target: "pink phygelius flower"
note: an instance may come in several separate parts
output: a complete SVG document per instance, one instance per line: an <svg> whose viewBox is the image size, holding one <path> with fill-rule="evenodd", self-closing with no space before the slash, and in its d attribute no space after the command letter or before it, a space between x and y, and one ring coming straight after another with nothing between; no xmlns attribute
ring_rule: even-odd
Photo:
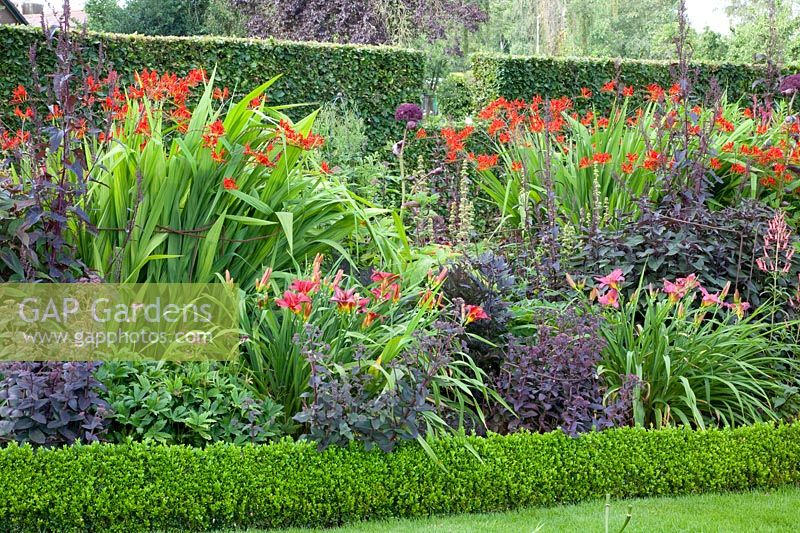
<svg viewBox="0 0 800 533"><path fill-rule="evenodd" d="M598 302L604 306L609 307L619 308L619 293L616 289L612 288L606 292L602 295L598 297Z"/></svg>
<svg viewBox="0 0 800 533"><path fill-rule="evenodd" d="M620 284L626 280L621 269L616 269L609 273L608 275L594 278L599 282L599 288L601 289L607 287L614 290L620 290Z"/></svg>
<svg viewBox="0 0 800 533"><path fill-rule="evenodd" d="M791 244L791 231L785 220L785 216L782 211L778 211L768 224L768 228L764 237L763 252L763 256L756 260L756 264L761 271L773 273L787 273L791 269L794 250Z"/></svg>
<svg viewBox="0 0 800 533"><path fill-rule="evenodd" d="M690 274L689 276L682 278L677 278L674 283L665 279L663 291L667 294L671 302L676 302L682 299L693 289L699 285L696 274Z"/></svg>

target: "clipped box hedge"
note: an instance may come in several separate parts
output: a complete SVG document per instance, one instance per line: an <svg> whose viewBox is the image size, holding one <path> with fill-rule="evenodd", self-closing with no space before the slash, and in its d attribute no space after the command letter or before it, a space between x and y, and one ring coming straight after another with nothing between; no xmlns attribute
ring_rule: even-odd
<svg viewBox="0 0 800 533"><path fill-rule="evenodd" d="M522 98L528 100L536 94L548 97L573 96L580 95L580 89L585 86L594 92L595 98L591 101L596 105L609 105L612 95L599 93L601 86L619 74L622 81L639 89L651 83L657 83L666 88L670 87L676 77L676 63L667 61L622 60L586 58L555 58L478 53L472 56L472 68L476 83L476 96L479 102L484 103L501 96L511 99ZM716 79L721 89L727 91L729 100L736 100L764 88L754 87L754 83L765 78L765 68L748 65L707 62L692 64L691 68L698 73L695 89L702 95L708 91L712 79ZM783 74L796 73L797 67L786 67Z"/></svg>
<svg viewBox="0 0 800 533"><path fill-rule="evenodd" d="M212 37L154 37L89 33L86 40L91 55L96 55L101 43L106 61L131 82L133 72L146 68L183 74L193 68L217 69L217 85L248 91L275 75L282 74L282 79L270 89L268 95L274 104L312 103L317 105L344 97L359 109L367 123L372 142L379 146L386 140L402 134L402 126L395 123L393 116L395 107L401 102L419 102L424 74L424 55L417 51L388 47L342 45ZM0 24L0 112L8 112L3 106L10 98L12 89L18 84L28 85L31 80L31 68L28 57L31 45L44 41L41 29Z"/></svg>
<svg viewBox="0 0 800 533"><path fill-rule="evenodd" d="M779 486L800 481L800 424L696 432L685 429L650 431L629 428L590 434L574 439L561 434L519 434L468 439L483 460L479 461L457 438L433 442L433 448L447 470L440 468L416 445L405 445L392 454L334 447L319 454L312 444L285 441L271 445L251 446L215 445L204 449L137 444L79 446L39 450L12 445L0 450L0 530L102 530L185 529L308 526L331 526L348 522L391 517L416 517L434 514L498 511L524 506L541 506L598 498L608 493L618 497L654 496Z"/></svg>

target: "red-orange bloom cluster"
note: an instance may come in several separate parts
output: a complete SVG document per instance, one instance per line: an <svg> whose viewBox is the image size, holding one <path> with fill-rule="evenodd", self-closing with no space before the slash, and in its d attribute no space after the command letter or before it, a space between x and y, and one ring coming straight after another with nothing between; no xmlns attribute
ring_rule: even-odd
<svg viewBox="0 0 800 533"><path fill-rule="evenodd" d="M279 123L278 127L276 131L284 136L287 144L293 146L301 148L305 150L311 150L320 147L324 144L324 138L319 135L311 133L311 132L305 135L295 130L293 126L287 121L282 119Z"/></svg>
<svg viewBox="0 0 800 533"><path fill-rule="evenodd" d="M447 146L447 161L452 162L456 160L458 153L464 150L466 140L472 133L474 129L472 126L467 126L459 131L449 128L442 129L441 134L445 141Z"/></svg>
<svg viewBox="0 0 800 533"><path fill-rule="evenodd" d="M12 105L20 104L28 100L28 93L24 86L20 84L12 91L12 97L10 101Z"/></svg>
<svg viewBox="0 0 800 533"><path fill-rule="evenodd" d="M225 134L225 129L223 123L219 119L207 126L205 132L202 137L204 146L215 150L218 143L219 138Z"/></svg>
<svg viewBox="0 0 800 533"><path fill-rule="evenodd" d="M477 156L477 171L484 171L492 168L497 165L499 157L498 154L489 155L487 154L481 154Z"/></svg>

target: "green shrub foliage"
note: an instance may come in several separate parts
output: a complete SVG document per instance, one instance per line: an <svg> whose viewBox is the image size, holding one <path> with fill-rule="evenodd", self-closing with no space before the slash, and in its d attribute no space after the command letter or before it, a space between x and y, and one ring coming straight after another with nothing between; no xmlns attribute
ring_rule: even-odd
<svg viewBox="0 0 800 533"><path fill-rule="evenodd" d="M537 94L548 97L572 96L580 95L581 88L586 87L594 93L593 104L610 104L615 94L611 93L601 94L600 90L603 84L618 77L619 81L640 89L654 82L666 88L670 87L676 77L677 65L667 61L622 60L587 58L553 58L526 56L512 56L480 53L472 56L472 69L476 82L476 95L479 105L501 96L511 99L521 98L527 100ZM706 94L711 86L712 79L716 79L720 89L727 92L729 102L754 93L754 83L765 78L765 70L757 66L720 63L697 63L690 66L693 89L696 94ZM783 73L794 73L796 69L787 67ZM760 90L756 83L755 90Z"/></svg>
<svg viewBox="0 0 800 533"><path fill-rule="evenodd" d="M420 52L390 47L357 46L209 37L196 38L154 37L90 33L85 37L76 34L76 38L87 45L84 60L95 60L100 48L106 62L130 81L134 72L145 68L184 74L194 68L216 69L216 85L248 91L278 74L284 75L271 89L268 95L272 105L308 103L318 106L338 97L356 105L365 120L372 143L379 147L388 139L402 135L402 126L395 122L393 116L395 107L402 102L419 100L423 78L424 57ZM44 40L41 30L0 25L0 68L4 74L0 78L0 113L9 111L7 104L14 86L31 84L30 47L37 44L39 58L45 65L52 61L52 54L42 46ZM311 110L306 107L299 112L304 116Z"/></svg>
<svg viewBox="0 0 800 533"><path fill-rule="evenodd" d="M0 450L0 531L18 531L228 529L334 525L361 520L449 513L485 512L598 498L609 492L616 497L652 496L769 487L800 481L800 425L780 426L759 425L731 430L691 431L683 428L652 431L641 429L617 429L571 438L562 433L536 434L523 433L485 438L451 438L430 443L442 465L435 463L417 443L401 446L393 453L334 447L318 453L314 444L284 441L269 445L213 445L204 449L141 444L80 446L38 450L13 444ZM466 439L481 457L481 461L463 444Z"/></svg>
<svg viewBox="0 0 800 533"><path fill-rule="evenodd" d="M461 120L472 113L475 109L475 104L473 90L475 81L470 73L450 73L443 81L438 90L439 112L449 118L456 120Z"/></svg>

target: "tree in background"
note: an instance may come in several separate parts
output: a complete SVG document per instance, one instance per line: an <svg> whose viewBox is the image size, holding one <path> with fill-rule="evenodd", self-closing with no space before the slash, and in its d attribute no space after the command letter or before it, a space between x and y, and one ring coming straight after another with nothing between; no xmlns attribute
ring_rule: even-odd
<svg viewBox="0 0 800 533"><path fill-rule="evenodd" d="M120 33L137 33L147 35L167 35L186 36L202 34L209 0L129 0L122 6L114 0L87 0L86 6L87 20L90 30Z"/></svg>
<svg viewBox="0 0 800 533"><path fill-rule="evenodd" d="M728 13L732 23L732 33L727 39L728 48L725 59L736 62L752 62L757 55L769 53L785 62L798 62L800 58L800 10L800 0L731 0ZM777 50L770 50L773 33L776 39L775 46Z"/></svg>
<svg viewBox="0 0 800 533"><path fill-rule="evenodd" d="M570 0L567 9L565 41L560 55L607 57L621 57L642 59L649 58L662 58L673 49L671 42L675 34L678 0L640 0L634 1L612 0Z"/></svg>
<svg viewBox="0 0 800 533"><path fill-rule="evenodd" d="M474 31L483 22L487 21L487 15L478 2L469 0L366 0L355 2L348 0L228 0L231 6L244 16L248 35L256 37L274 37L287 39L370 44L407 44L421 37L434 41L446 38L451 31Z"/></svg>
<svg viewBox="0 0 800 533"><path fill-rule="evenodd" d="M246 20L242 12L236 9L231 0L210 0L206 11L203 29L204 33L211 35L220 35L238 37L243 37L247 36Z"/></svg>

